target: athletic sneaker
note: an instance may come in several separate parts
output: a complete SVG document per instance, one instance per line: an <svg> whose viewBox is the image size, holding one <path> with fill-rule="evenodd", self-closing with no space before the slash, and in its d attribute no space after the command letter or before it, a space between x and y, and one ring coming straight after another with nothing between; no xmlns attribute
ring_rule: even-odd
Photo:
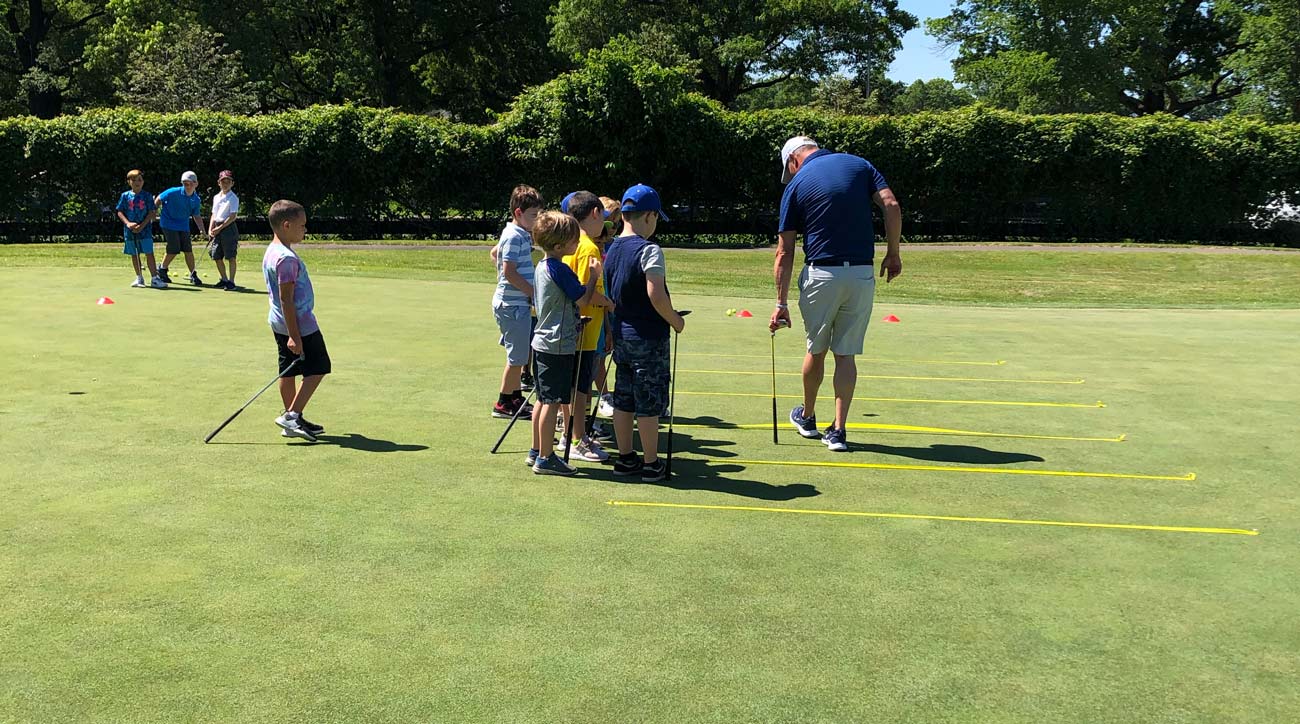
<svg viewBox="0 0 1300 724"><path fill-rule="evenodd" d="M142 288L146 286L143 280L142 276L137 276L133 282L130 286L133 288Z"/></svg>
<svg viewBox="0 0 1300 724"><path fill-rule="evenodd" d="M801 404L793 408L790 413L789 419L795 426L797 431L802 437L810 439L818 439L822 437L818 431L815 416L811 417L803 417L804 408Z"/></svg>
<svg viewBox="0 0 1300 724"><path fill-rule="evenodd" d="M612 394L608 393L601 394L601 396L598 408L598 415L605 418L612 419L614 415L614 409L612 405Z"/></svg>
<svg viewBox="0 0 1300 724"><path fill-rule="evenodd" d="M192 285L199 286L203 286L203 282L200 280L199 276L196 271L191 271L189 275L188 280Z"/></svg>
<svg viewBox="0 0 1300 724"><path fill-rule="evenodd" d="M224 286L225 291L238 291L239 287L231 280L227 280L225 287Z"/></svg>
<svg viewBox="0 0 1300 724"><path fill-rule="evenodd" d="M822 441L826 444L830 451L837 452L847 452L849 449L847 443L846 431L843 429L836 429L832 427L828 427L822 437Z"/></svg>
<svg viewBox="0 0 1300 724"><path fill-rule="evenodd" d="M532 469L534 474L545 475L554 475L569 476L574 474L578 471L566 462L558 455L553 452L550 456L545 458L539 457L534 465Z"/></svg>
<svg viewBox="0 0 1300 724"><path fill-rule="evenodd" d="M318 436L325 432L325 428L323 426L310 422L306 418L299 415L299 420L300 424L314 435Z"/></svg>
<svg viewBox="0 0 1300 724"><path fill-rule="evenodd" d="M642 459L635 453L631 453L625 456L621 455L617 458L614 465L614 475L621 477L637 475L641 473L644 467Z"/></svg>
<svg viewBox="0 0 1300 724"><path fill-rule="evenodd" d="M301 438L311 442L316 442L317 438L309 429L302 424L301 416L295 412L286 412L275 419L275 423L291 436Z"/></svg>
<svg viewBox="0 0 1300 724"><path fill-rule="evenodd" d="M588 437L585 437L572 447L572 454L583 460L593 462L604 462L609 459L609 454L602 449L600 445Z"/></svg>
<svg viewBox="0 0 1300 724"><path fill-rule="evenodd" d="M603 446L615 439L615 434L611 426L606 425L596 420L592 425L592 431L590 437Z"/></svg>
<svg viewBox="0 0 1300 724"><path fill-rule="evenodd" d="M151 282L151 286L156 289L164 289L168 287L167 282L163 280L160 276L154 276Z"/></svg>
<svg viewBox="0 0 1300 724"><path fill-rule="evenodd" d="M644 463L641 473L641 478L642 482L650 483L665 480L667 473L666 462L662 459L658 459L652 463Z"/></svg>
<svg viewBox="0 0 1300 724"><path fill-rule="evenodd" d="M536 464L539 455L539 451L534 449L530 449L526 457L526 465L531 468Z"/></svg>
<svg viewBox="0 0 1300 724"><path fill-rule="evenodd" d="M161 279L165 283L169 284L173 282L172 281L168 274L168 270L164 267L157 267L157 277Z"/></svg>
<svg viewBox="0 0 1300 724"><path fill-rule="evenodd" d="M491 414L493 418L504 419L510 419L515 417L515 410L521 407L524 408L519 411L518 418L524 420L530 420L533 412L533 406L529 405L522 399L514 399L503 404L499 401L495 403Z"/></svg>

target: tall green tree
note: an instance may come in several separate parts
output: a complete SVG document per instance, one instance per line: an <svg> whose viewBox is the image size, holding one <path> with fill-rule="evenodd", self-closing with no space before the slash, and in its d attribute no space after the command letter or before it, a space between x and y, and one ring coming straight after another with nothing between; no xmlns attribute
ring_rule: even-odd
<svg viewBox="0 0 1300 724"><path fill-rule="evenodd" d="M1038 107L1055 111L1110 111L1140 115L1164 112L1180 116L1194 115L1199 109L1233 99L1247 90L1242 75L1231 61L1248 46L1242 36L1244 19L1259 11L1255 0L959 0L948 16L928 21L928 33L960 50L954 63L959 79L973 80L977 94L991 88L1004 95L1012 88L1032 96L1013 103L1004 97L998 105ZM1035 57L1052 62L1058 94L1044 93L1044 70L1027 61ZM1007 53L1018 53L1011 63L1000 57Z"/></svg>
<svg viewBox="0 0 1300 724"><path fill-rule="evenodd" d="M955 86L952 81L942 78L937 78L926 81L917 79L911 84L893 101L891 111L896 114L906 114L929 111L945 111L973 104L975 100L971 92L965 89Z"/></svg>
<svg viewBox="0 0 1300 724"><path fill-rule="evenodd" d="M1248 49L1235 59L1234 65L1246 79L1247 90L1237 100L1234 110L1244 115L1256 116L1275 121L1300 122L1300 0L1265 0L1260 3L1258 12L1248 15L1244 19L1242 37Z"/></svg>
<svg viewBox="0 0 1300 724"><path fill-rule="evenodd" d="M4 91L9 110L21 109L39 118L50 118L60 115L69 103L81 103L93 100L87 91L96 85L87 70L87 48L110 21L110 12L105 3L92 0L0 0L0 91Z"/></svg>
<svg viewBox="0 0 1300 724"><path fill-rule="evenodd" d="M796 79L815 79L843 72L853 75L868 75L874 69L887 67L901 45L901 35L916 26L916 17L899 9L897 0L560 0L551 17L553 46L579 59L589 50L604 46L611 38L626 36L618 42L642 43L646 36L668 41L696 63L703 93L731 107L744 95Z"/></svg>
<svg viewBox="0 0 1300 724"><path fill-rule="evenodd" d="M204 110L243 114L258 110L257 88L248 78L242 66L238 52L228 52L222 35L192 25L171 28L149 47L139 61L128 66L120 95L125 103L138 107L161 112Z"/></svg>

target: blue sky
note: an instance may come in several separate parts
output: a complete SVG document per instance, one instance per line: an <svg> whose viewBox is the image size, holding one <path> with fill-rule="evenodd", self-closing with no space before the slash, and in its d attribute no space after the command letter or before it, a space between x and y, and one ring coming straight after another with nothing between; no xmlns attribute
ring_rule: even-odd
<svg viewBox="0 0 1300 724"><path fill-rule="evenodd" d="M918 79L926 80L939 77L952 79L952 71L950 63L952 52L943 54L934 40L923 32L924 20L931 17L941 17L949 14L953 0L898 0L900 8L914 14L921 22L921 26L905 35L903 39L903 46L887 74L891 79L908 83Z"/></svg>

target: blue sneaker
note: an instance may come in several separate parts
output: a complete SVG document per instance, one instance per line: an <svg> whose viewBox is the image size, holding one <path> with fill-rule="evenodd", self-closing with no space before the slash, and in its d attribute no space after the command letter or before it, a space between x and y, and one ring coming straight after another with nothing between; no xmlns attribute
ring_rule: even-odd
<svg viewBox="0 0 1300 724"><path fill-rule="evenodd" d="M539 452L535 449L530 449L527 455L526 460L526 464L530 469L535 465L537 461L539 456Z"/></svg>
<svg viewBox="0 0 1300 724"><path fill-rule="evenodd" d="M555 475L568 476L576 474L576 469L565 462L559 455L553 453L548 457L539 457L534 465L532 469L534 474L545 475Z"/></svg>
<svg viewBox="0 0 1300 724"><path fill-rule="evenodd" d="M835 452L847 452L849 449L847 443L846 431L843 429L836 429L832 427L828 427L822 437L822 441L826 444L829 450Z"/></svg>
<svg viewBox="0 0 1300 724"><path fill-rule="evenodd" d="M810 439L817 439L821 438L821 434L817 429L817 425L815 417L803 417L804 406L798 405L791 410L789 418L791 422L795 425L797 431L802 437Z"/></svg>

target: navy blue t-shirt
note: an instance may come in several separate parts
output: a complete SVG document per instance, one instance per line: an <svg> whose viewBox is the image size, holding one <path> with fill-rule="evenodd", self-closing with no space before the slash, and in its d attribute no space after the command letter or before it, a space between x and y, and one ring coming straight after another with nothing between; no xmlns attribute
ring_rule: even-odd
<svg viewBox="0 0 1300 724"><path fill-rule="evenodd" d="M657 245L639 236L630 235L616 238L607 248L604 266L606 286L609 298L615 303L613 334L614 339L639 340L654 340L667 339L671 328L654 307L649 297L646 280L647 274L664 278L665 272L662 251Z"/></svg>
<svg viewBox="0 0 1300 724"><path fill-rule="evenodd" d="M871 213L874 193L888 187L886 179L871 163L857 156L820 149L807 157L801 169L786 187L780 207L780 232L795 231L804 235L805 264L872 264L874 255L874 231Z"/></svg>

